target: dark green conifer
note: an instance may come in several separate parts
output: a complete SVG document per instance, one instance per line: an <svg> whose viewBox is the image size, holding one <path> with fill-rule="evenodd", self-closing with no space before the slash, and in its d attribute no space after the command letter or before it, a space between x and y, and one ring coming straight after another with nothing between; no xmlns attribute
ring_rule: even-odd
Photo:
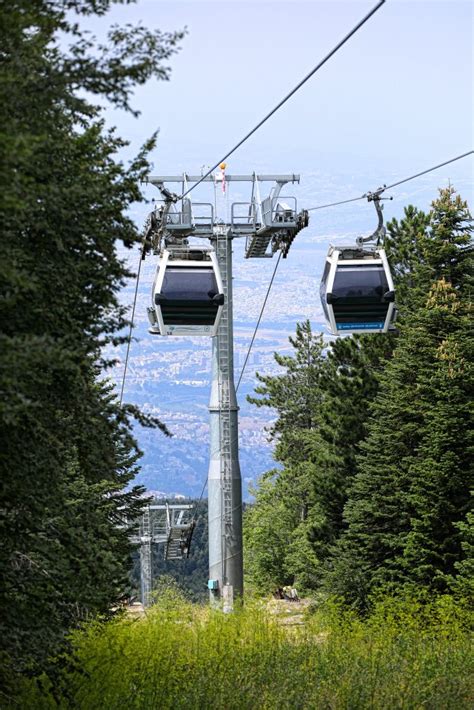
<svg viewBox="0 0 474 710"><path fill-rule="evenodd" d="M295 358L274 356L287 371L277 376L258 376L263 384L256 389L257 393L267 395L265 399L248 398L261 406L273 406L279 415L273 430L278 439L274 457L283 464L283 468L266 474L255 493L257 502L246 517L246 543L249 574L259 587L268 590L271 579L274 586L292 582L302 589L316 589L321 583L332 548L343 528L342 511L347 498L347 488L355 473L355 458L360 441L364 436L369 404L377 390L377 374L392 349L392 337L365 336L334 341L324 357L322 335L312 336L309 323L297 326L297 338L291 341L296 349Z"/></svg>
<svg viewBox="0 0 474 710"><path fill-rule="evenodd" d="M126 213L131 203L141 199L139 183L148 170L146 154L153 141L148 141L135 159L125 166L117 155L126 144L104 126L97 103L107 99L119 108L128 109L132 87L153 76L168 78L169 72L161 63L173 53L181 34L164 34L142 28L112 29L107 48L82 35L73 14L103 14L112 4L111 0L14 0L2 4L0 74L0 210L2 237L0 320L0 416L1 438L0 531L1 539L0 660L3 669L34 673L60 648L69 629L90 614L108 613L120 594L126 578L130 548L125 530L118 527L125 514L132 516L140 507L141 488L124 491L135 475L137 454L127 408L121 409L107 384L99 384L102 346L108 342L120 342L126 314L117 295L130 273L116 252L117 243L131 246L139 240L138 230Z"/></svg>
<svg viewBox="0 0 474 710"><path fill-rule="evenodd" d="M302 528L306 528L312 487L310 468L306 464L309 458L308 450L312 447L312 437L318 429L320 421L320 408L322 395L320 386L324 362L322 335L313 335L310 324L306 322L297 325L295 338L289 338L295 353L289 357L275 353L275 360L284 370L281 374L268 376L256 375L261 384L254 389L260 397L248 397L249 401L257 405L274 408L278 416L269 433L276 442L275 457L284 466L264 475L256 492L256 504L249 509L245 517L246 572L257 587L265 591L301 579L299 572L304 573L305 581L312 576L315 559Z"/></svg>
<svg viewBox="0 0 474 710"><path fill-rule="evenodd" d="M472 385L472 341L469 322L469 284L472 266L468 247L470 219L466 204L450 189L441 191L430 215L430 230L422 239L423 261L412 268L418 296L425 291L425 301L416 308L414 301L407 312L403 313L397 348L381 379L381 386L373 407L368 436L358 461L358 470L345 511L348 528L336 549L329 588L361 606L366 604L370 593L378 589L392 590L407 586L445 590L450 577L463 557L459 529L468 512L472 483L472 443L469 424L469 402ZM430 277L435 279L426 293Z"/></svg>
<svg viewBox="0 0 474 710"><path fill-rule="evenodd" d="M466 514L466 520L457 524L460 534L460 543L463 555L461 560L455 563L455 574L450 581L450 586L456 595L467 601L471 608L474 604L474 513L472 510Z"/></svg>

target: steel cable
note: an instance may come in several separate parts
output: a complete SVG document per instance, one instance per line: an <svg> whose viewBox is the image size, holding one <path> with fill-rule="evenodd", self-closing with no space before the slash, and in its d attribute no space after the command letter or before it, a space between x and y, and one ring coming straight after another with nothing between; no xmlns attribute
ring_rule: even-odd
<svg viewBox="0 0 474 710"><path fill-rule="evenodd" d="M327 54L284 98L243 138L229 151L193 185L181 195L178 199L183 199L196 187L210 175L214 170L240 147L245 142L272 116L327 62L379 9L384 4L386 0L380 0L376 6Z"/></svg>
<svg viewBox="0 0 474 710"><path fill-rule="evenodd" d="M243 375L245 371L248 360L261 320L272 286L280 261L283 252L280 251L267 291L255 328L247 353L239 378L236 388L236 392L238 391Z"/></svg>
<svg viewBox="0 0 474 710"><path fill-rule="evenodd" d="M143 250L146 246L143 244L141 249L137 273L136 277L135 290L130 324L127 345L123 376L122 379L119 404L122 406L123 395L127 372L129 357L131 342L131 338L134 325L134 319L137 299L139 282L141 270L141 266L143 259Z"/></svg>
<svg viewBox="0 0 474 710"><path fill-rule="evenodd" d="M474 150L467 151L468 152L439 164L429 169L423 171L404 179L387 186L383 186L385 190L390 189L397 186L421 176L453 162L454 162L474 153Z"/></svg>
<svg viewBox="0 0 474 710"><path fill-rule="evenodd" d="M393 188L409 181L438 169L444 166L466 157L474 153L474 150L470 150L463 154L420 172L389 185L384 184L382 189L378 191L381 195L385 191ZM307 211L312 211L326 208L340 205L368 198L368 192L360 196L343 200L309 208L307 208Z"/></svg>

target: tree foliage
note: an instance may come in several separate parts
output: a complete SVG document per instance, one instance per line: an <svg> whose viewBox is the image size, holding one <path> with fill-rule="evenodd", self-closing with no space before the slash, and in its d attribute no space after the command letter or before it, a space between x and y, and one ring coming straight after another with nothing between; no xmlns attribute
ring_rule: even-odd
<svg viewBox="0 0 474 710"><path fill-rule="evenodd" d="M401 221L393 220L388 226L387 248L394 273L399 313L396 335L353 336L332 342L325 353L319 338L320 356L311 366L312 394L303 401L294 378L295 361L275 356L286 370L276 377L259 377L265 386L263 405L275 406L279 415L273 433L279 437L274 455L284 467L264 476L256 492L256 502L246 521L247 556L250 576L261 590L289 581L304 587L342 595L346 601L364 608L373 592L397 592L410 586L440 592L453 588L466 594L472 587L468 579L472 566L472 521L470 492L473 486L470 393L472 389L472 339L471 328L472 252L470 245L471 218L466 204L452 188L441 190L428 215L409 205ZM291 449L282 444L294 436L297 422L297 444ZM298 378L305 381L304 364ZM310 408L300 412L301 403ZM265 538L272 540L264 549Z"/></svg>
<svg viewBox="0 0 474 710"><path fill-rule="evenodd" d="M167 80L170 71L163 63L176 49L183 33L165 34L140 27L112 28L106 47L81 31L76 15L104 14L113 3L107 0L14 0L2 6L0 65L0 211L2 223L0 373L0 422L2 439L0 505L2 597L0 603L2 659L4 668L33 672L60 647L69 628L91 613L106 612L120 593L126 574L130 549L125 531L118 526L124 514L133 515L140 507L141 488L125 489L134 477L138 455L127 411L119 408L113 390L100 376L101 348L107 342L118 342L127 317L117 295L130 273L117 255L116 243L132 246L140 235L127 213L128 205L142 198L138 186L148 169L146 156L155 139L150 139L128 166L118 156L125 143L104 125L99 105L105 98L119 108L130 110L131 89L154 75Z"/></svg>
<svg viewBox="0 0 474 710"><path fill-rule="evenodd" d="M313 334L309 322L297 325L297 337L289 339L295 350L294 357L275 354L275 359L284 370L277 376L258 376L262 384L255 389L263 398L248 398L260 406L274 407L279 415L271 431L276 440L275 457L283 467L265 474L255 492L257 502L248 512L245 523L248 574L253 584L262 591L294 582L300 589L315 589L320 585L330 557L332 546L343 526L342 515L347 496L347 487L354 473L354 461L360 439L364 436L368 404L372 399L377 387L376 374L391 348L390 339L367 336L336 341L326 353L322 334Z"/></svg>
<svg viewBox="0 0 474 710"><path fill-rule="evenodd" d="M472 436L470 396L472 389L472 351L470 285L472 274L468 228L471 221L466 206L451 189L441 191L430 215L430 228L422 245L425 258L413 271L420 297L425 288L424 301L401 320L399 344L381 379L381 386L373 408L373 418L358 463L358 470L345 511L348 528L340 541L331 586L362 607L370 594L379 589L397 590L408 585L445 592L464 554L460 533L470 507L470 492L474 484L472 464ZM430 276L435 278L426 294Z"/></svg>

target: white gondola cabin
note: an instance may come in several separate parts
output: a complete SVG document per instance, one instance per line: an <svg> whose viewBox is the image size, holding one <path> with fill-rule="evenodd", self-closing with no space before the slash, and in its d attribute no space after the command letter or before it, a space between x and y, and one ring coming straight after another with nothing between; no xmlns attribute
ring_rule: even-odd
<svg viewBox="0 0 474 710"><path fill-rule="evenodd" d="M374 333L387 332L394 318L395 312L395 294L393 282L385 251L381 248L331 247L327 256L320 289L321 302L328 325L332 334L337 335L348 333Z"/></svg>
<svg viewBox="0 0 474 710"><path fill-rule="evenodd" d="M214 250L195 247L189 247L176 250L165 249L162 253L152 290L152 307L147 310L151 325L150 332L154 334L169 335L216 336L224 302L224 292L217 260Z"/></svg>

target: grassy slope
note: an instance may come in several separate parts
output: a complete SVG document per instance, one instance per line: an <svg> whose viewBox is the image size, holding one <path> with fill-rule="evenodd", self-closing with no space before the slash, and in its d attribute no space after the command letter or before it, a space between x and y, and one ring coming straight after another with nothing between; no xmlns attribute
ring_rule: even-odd
<svg viewBox="0 0 474 710"><path fill-rule="evenodd" d="M122 618L106 626L96 623L74 637L78 668L63 674L61 684L53 683L62 708L105 709L223 709L370 708L420 708L470 710L474 703L474 664L467 614L446 597L427 606L412 602L387 602L380 604L368 620L363 621L334 607L306 614L304 624L291 623L301 621L300 608L286 605L255 603L244 610L228 616L166 596L140 620ZM51 695L41 696L33 684L27 684L21 707L39 709L56 707ZM291 624L280 623L282 618Z"/></svg>

